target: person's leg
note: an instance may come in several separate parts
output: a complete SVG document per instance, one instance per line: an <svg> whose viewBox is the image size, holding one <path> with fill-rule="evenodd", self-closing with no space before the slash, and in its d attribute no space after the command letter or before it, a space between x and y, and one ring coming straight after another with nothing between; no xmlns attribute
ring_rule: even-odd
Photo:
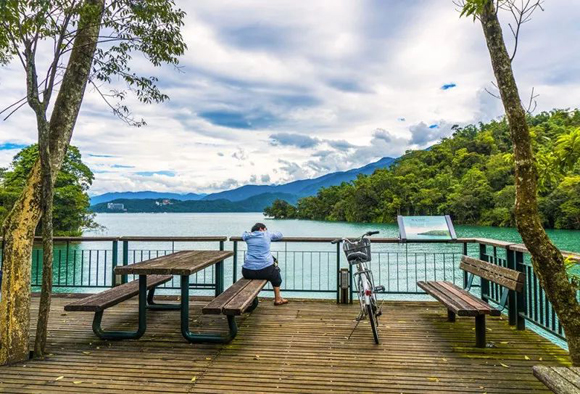
<svg viewBox="0 0 580 394"><path fill-rule="evenodd" d="M277 305L288 303L288 302L286 299L282 298L281 294L280 287L274 287L275 300L275 304L279 304Z"/></svg>
<svg viewBox="0 0 580 394"><path fill-rule="evenodd" d="M270 281L272 284L274 290L275 300L275 305L279 305L288 303L288 301L281 296L280 285L281 287L282 280L280 270L278 267L274 266L273 267L271 274Z"/></svg>

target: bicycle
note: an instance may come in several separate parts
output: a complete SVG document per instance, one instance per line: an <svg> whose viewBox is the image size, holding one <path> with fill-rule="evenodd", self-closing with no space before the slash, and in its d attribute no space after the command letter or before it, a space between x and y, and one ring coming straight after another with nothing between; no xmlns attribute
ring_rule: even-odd
<svg viewBox="0 0 580 394"><path fill-rule="evenodd" d="M357 270L354 274L357 293L359 300L361 311L357 319L357 323L348 338L349 339L361 320L364 320L368 315L375 343L379 345L378 324L378 318L382 313L381 309L377 304L376 292L384 291L384 286L374 286L374 280L372 272L367 266L367 263L371 261L371 252L370 241L367 237L379 233L379 231L369 231L356 240L351 240L347 238L336 239L331 242L333 244L343 242L343 249L348 261L351 266L356 265Z"/></svg>

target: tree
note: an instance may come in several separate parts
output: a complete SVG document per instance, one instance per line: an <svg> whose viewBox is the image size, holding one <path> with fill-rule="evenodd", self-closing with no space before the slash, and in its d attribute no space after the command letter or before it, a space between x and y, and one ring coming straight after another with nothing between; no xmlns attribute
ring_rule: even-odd
<svg viewBox="0 0 580 394"><path fill-rule="evenodd" d="M56 178L55 184L54 225L55 234L63 236L76 236L81 235L83 229L99 227L94 221L94 215L90 210L90 200L87 192L94 178L92 171L82 162L79 150L73 146L69 146L62 167ZM0 224L4 221L6 215L15 203L26 184L27 178L39 155L37 145L32 145L20 151L14 158L8 170L0 174L0 205L6 210L4 213L0 212Z"/></svg>
<svg viewBox="0 0 580 394"><path fill-rule="evenodd" d="M563 256L551 241L544 230L538 207L538 174L533 152L531 135L511 64L516 51L521 23L517 25L517 30L512 29L517 42L512 56L508 53L503 36L502 28L498 16L498 11L502 8L506 8L520 15L519 21L527 22L534 10L541 6L541 1L526 1L519 8L514 0L465 0L462 15L472 16L481 22L500 96L505 109L510 129L514 155L516 196L515 213L517 228L532 258L533 267L548 298L554 307L566 334L571 357L575 366L580 365L580 305L577 298L577 289L570 281Z"/></svg>
<svg viewBox="0 0 580 394"><path fill-rule="evenodd" d="M5 0L0 5L0 64L6 64L16 57L25 71L26 96L3 111L14 111L27 104L34 112L37 124L40 158L33 166L21 195L8 215L3 225L4 249L2 298L0 302L0 365L28 359L30 292L30 265L34 231L41 217L43 234L43 278L34 355L42 356L45 349L52 280L52 208L54 183L65 156L82 102L87 84L91 83L117 116L129 123L140 126L144 121L135 121L123 100L126 96L126 90L113 89L108 95L102 92L102 85L113 82L113 76L124 82L140 101L147 103L164 101L167 97L158 90L155 77L141 77L131 70L130 61L134 53L142 53L155 67L167 63L176 65L185 47L180 31L184 15L171 0ZM42 80L37 65L37 52L43 47L52 54L45 75Z"/></svg>

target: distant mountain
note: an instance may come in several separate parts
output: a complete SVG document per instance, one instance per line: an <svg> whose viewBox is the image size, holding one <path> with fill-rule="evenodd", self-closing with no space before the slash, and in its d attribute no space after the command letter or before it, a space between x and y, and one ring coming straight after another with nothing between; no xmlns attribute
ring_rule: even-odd
<svg viewBox="0 0 580 394"><path fill-rule="evenodd" d="M367 165L363 167L354 169L347 171L331 173L317 178L301 180L281 185L247 185L232 190L210 194L204 197L203 200L211 200L226 199L232 201L240 201L264 193L285 193L295 196L296 199L308 196L315 195L320 188L333 186L356 179L359 174L369 175L379 168L387 168L396 160L395 158L385 157L376 162Z"/></svg>
<svg viewBox="0 0 580 394"><path fill-rule="evenodd" d="M163 201L163 199L117 199L112 201L100 203L90 207L94 212L101 213L120 213L124 212L133 213L156 213L173 212L177 213L192 212L263 212L264 208L270 205L277 199L282 199L294 204L297 202L296 197L290 194L278 193L263 193L244 200L233 202L227 199L209 200L196 200L182 201L174 199ZM109 209L108 203L115 203L114 209Z"/></svg>
<svg viewBox="0 0 580 394"><path fill-rule="evenodd" d="M356 179L359 174L371 175L376 169L387 168L397 159L386 157L378 161L359 168L327 174L313 179L305 179L279 185L248 185L230 190L207 195L191 193L187 194L167 193L150 191L132 192L114 192L92 197L91 204L95 209L100 204L120 200L126 201L135 200L150 200L155 206L155 200L166 199L180 201L203 201L226 200L232 202L241 202L257 196L261 196L258 200L246 201L247 206L237 205L247 211L248 207L254 209L260 205L259 201L273 195L284 196L283 199L293 204L300 198L316 194L320 188L333 186ZM193 204L191 209L209 209L210 205ZM187 212L219 212L217 211L183 211ZM96 212L111 212L105 208ZM235 205L227 206L228 210ZM127 202L128 207L134 205ZM174 206L181 206L179 203Z"/></svg>
<svg viewBox="0 0 580 394"><path fill-rule="evenodd" d="M109 202L119 199L169 199L185 201L194 201L199 200L206 196L206 194L199 194L191 193L185 194L171 193L148 191L141 191L139 192L113 192L91 197L91 205Z"/></svg>

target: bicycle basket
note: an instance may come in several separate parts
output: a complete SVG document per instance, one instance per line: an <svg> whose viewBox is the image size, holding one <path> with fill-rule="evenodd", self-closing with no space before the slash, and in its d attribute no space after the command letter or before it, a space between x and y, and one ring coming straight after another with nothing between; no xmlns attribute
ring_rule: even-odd
<svg viewBox="0 0 580 394"><path fill-rule="evenodd" d="M363 238L362 240L352 243L344 242L344 251L348 261L359 259L365 262L371 261L371 248L369 239Z"/></svg>

